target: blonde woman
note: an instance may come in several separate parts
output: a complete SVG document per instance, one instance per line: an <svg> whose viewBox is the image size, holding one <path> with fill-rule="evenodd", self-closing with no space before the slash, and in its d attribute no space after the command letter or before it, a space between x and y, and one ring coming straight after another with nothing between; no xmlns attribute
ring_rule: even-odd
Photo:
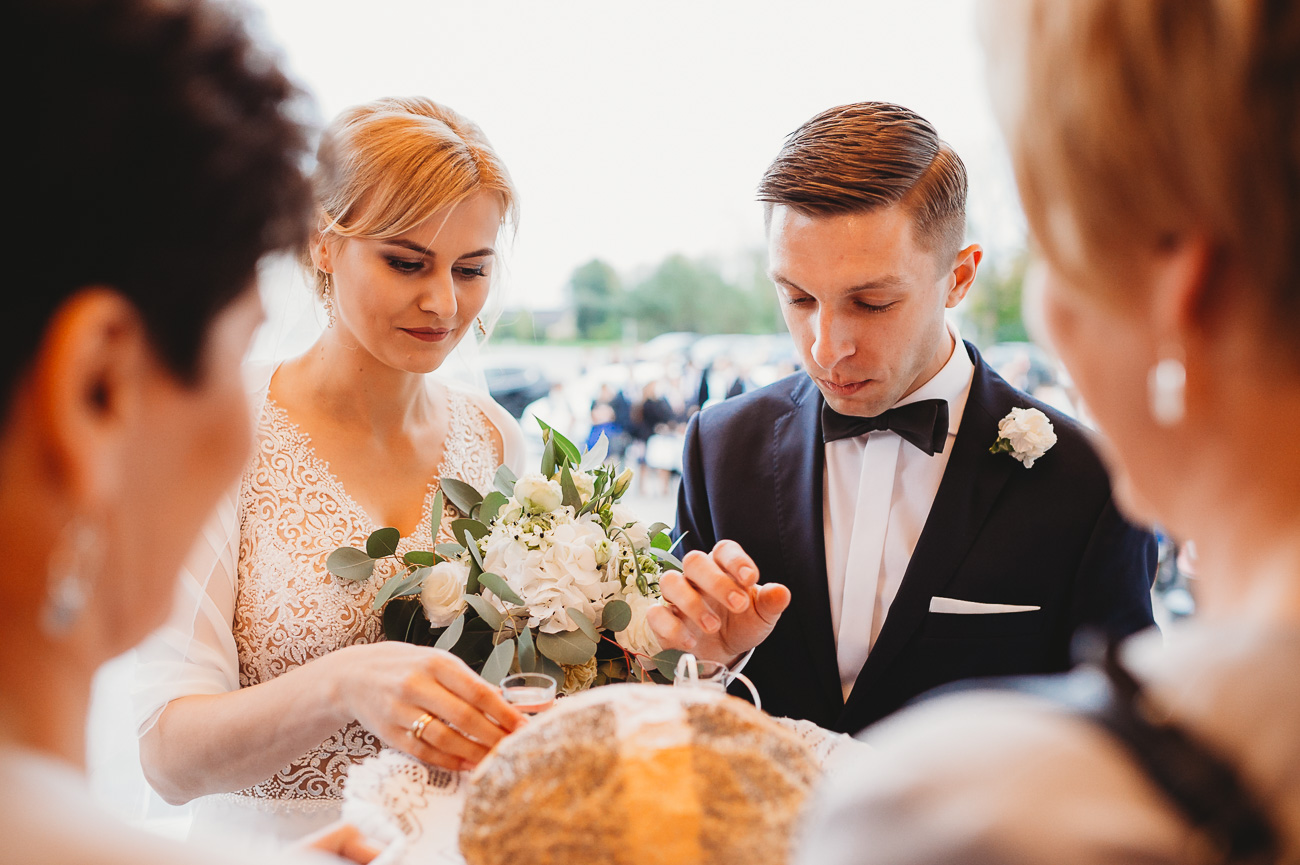
<svg viewBox="0 0 1300 865"><path fill-rule="evenodd" d="M1300 289L1300 5L1262 0L1019 0L993 4L988 22L994 78L1029 223L1046 264L1041 303L1046 331L1105 435L1108 460L1127 511L1197 543L1200 611L1188 625L1128 641L1104 671L1077 674L1068 679L933 699L868 731L877 753L830 784L811 819L802 861L810 863L1177 863L1300 862L1300 451L1293 432L1300 428Z"/></svg>
<svg viewBox="0 0 1300 865"><path fill-rule="evenodd" d="M368 582L345 582L326 572L325 558L340 545L361 546L377 527L396 526L408 547L430 548L430 510L441 477L453 476L485 489L502 462L518 464L523 438L515 421L487 396L454 388L431 377L461 340L477 338L498 257L498 235L515 213L515 193L505 168L477 126L430 99L384 99L346 111L329 126L320 145L316 185L320 222L304 256L330 323L309 351L272 371L258 422L255 457L188 567L188 590L175 620L144 652L138 699L142 724L141 756L147 779L164 798L177 804L201 797L192 835L240 830L291 839L335 819L349 767L387 745L452 771L473 767L522 717L460 660L443 651L383 640L381 616L370 609L378 588L391 573L382 563ZM437 541L452 540L446 519Z"/></svg>

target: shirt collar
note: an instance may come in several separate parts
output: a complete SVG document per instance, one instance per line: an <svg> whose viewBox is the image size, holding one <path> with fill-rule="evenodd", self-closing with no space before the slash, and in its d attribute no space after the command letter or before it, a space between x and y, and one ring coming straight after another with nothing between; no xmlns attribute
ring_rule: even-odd
<svg viewBox="0 0 1300 865"><path fill-rule="evenodd" d="M953 350L947 362L933 377L919 388L897 402L898 406L929 399L943 399L949 403L949 435L955 435L958 430L965 403L974 374L974 365L955 323L949 321L945 323L954 343Z"/></svg>

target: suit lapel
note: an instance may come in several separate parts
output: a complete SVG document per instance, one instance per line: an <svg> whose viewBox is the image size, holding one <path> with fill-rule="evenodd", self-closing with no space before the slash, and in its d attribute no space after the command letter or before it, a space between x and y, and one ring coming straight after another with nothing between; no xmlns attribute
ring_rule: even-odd
<svg viewBox="0 0 1300 865"><path fill-rule="evenodd" d="M792 394L792 405L789 411L775 418L772 455L776 494L774 504L786 571L786 582L792 593L791 609L784 615L796 615L822 689L838 703L842 698L831 618L826 574L823 509L823 477L824 455L820 432L820 393L805 375Z"/></svg>
<svg viewBox="0 0 1300 865"><path fill-rule="evenodd" d="M1009 457L990 454L989 449L997 439L997 423L1010 409L1011 392L983 362L974 347L968 345L976 367L968 400L950 458L926 522L898 592L876 642L856 682L845 715L858 703L869 700L873 682L878 682L926 618L932 596L939 595L957 571L977 537L993 505L1018 463Z"/></svg>

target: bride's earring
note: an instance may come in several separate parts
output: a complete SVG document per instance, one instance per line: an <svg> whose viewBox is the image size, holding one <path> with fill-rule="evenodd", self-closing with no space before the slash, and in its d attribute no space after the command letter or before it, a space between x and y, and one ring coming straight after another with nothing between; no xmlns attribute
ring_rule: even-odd
<svg viewBox="0 0 1300 865"><path fill-rule="evenodd" d="M1152 417L1160 426L1167 427L1175 426L1183 420L1185 413L1186 370L1183 361L1176 356L1166 356L1157 362L1151 369L1148 376L1148 388L1149 406Z"/></svg>
<svg viewBox="0 0 1300 865"><path fill-rule="evenodd" d="M46 635L54 639L62 639L72 631L85 611L91 597L91 581L97 562L102 554L100 533L81 517L74 517L61 533L48 565L47 593L41 616L41 626Z"/></svg>
<svg viewBox="0 0 1300 865"><path fill-rule="evenodd" d="M487 332L485 327L482 321L481 317L476 317L477 328L481 336L486 336Z"/></svg>
<svg viewBox="0 0 1300 865"><path fill-rule="evenodd" d="M328 326L332 328L335 324L335 307L333 287L331 281L329 272L325 272L322 293L323 302L327 316Z"/></svg>

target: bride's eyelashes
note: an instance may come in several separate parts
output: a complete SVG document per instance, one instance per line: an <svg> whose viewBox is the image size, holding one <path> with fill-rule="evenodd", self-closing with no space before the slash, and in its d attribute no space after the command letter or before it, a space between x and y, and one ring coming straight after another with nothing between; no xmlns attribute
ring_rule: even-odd
<svg viewBox="0 0 1300 865"><path fill-rule="evenodd" d="M425 263L421 260L415 260L407 259L396 256L386 256L386 261L389 267L397 272L407 274L416 273L423 269Z"/></svg>
<svg viewBox="0 0 1300 865"><path fill-rule="evenodd" d="M476 266L462 266L454 269L457 274L463 278L470 279L478 279L488 277L487 265L478 265Z"/></svg>

